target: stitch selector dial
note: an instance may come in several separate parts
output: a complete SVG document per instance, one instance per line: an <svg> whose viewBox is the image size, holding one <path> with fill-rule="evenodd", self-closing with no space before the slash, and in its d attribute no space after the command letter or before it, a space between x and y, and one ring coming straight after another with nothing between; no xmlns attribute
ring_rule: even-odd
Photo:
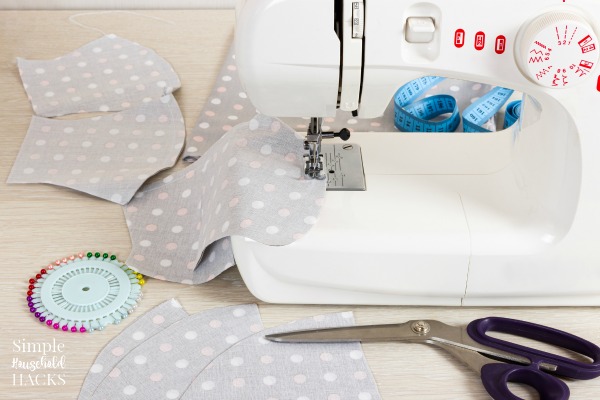
<svg viewBox="0 0 600 400"><path fill-rule="evenodd" d="M534 19L522 30L515 55L521 72L530 80L542 86L553 88L563 88L573 86L581 82L591 73L598 63L600 52L598 46L598 38L590 24L581 16L575 13L567 12L549 12Z"/></svg>

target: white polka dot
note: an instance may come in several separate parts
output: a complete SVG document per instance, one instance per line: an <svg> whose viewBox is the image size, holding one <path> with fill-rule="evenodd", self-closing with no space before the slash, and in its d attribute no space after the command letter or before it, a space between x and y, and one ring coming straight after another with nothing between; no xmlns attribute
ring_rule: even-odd
<svg viewBox="0 0 600 400"><path fill-rule="evenodd" d="M250 179L246 177L243 178L242 178L238 181L238 185L241 186L245 186L249 184L250 183Z"/></svg>
<svg viewBox="0 0 600 400"><path fill-rule="evenodd" d="M209 128L210 124L206 122L203 122L199 124L198 127L202 129L206 129Z"/></svg>
<svg viewBox="0 0 600 400"><path fill-rule="evenodd" d="M217 105L221 104L221 100L217 98L213 98L211 101L212 104Z"/></svg>
<svg viewBox="0 0 600 400"><path fill-rule="evenodd" d="M110 199L113 202L120 203L122 200L122 196L119 194L113 194Z"/></svg>
<svg viewBox="0 0 600 400"><path fill-rule="evenodd" d="M143 63L147 66L151 66L155 64L154 63L152 60L148 60Z"/></svg>
<svg viewBox="0 0 600 400"><path fill-rule="evenodd" d="M139 146L139 144L134 142L129 144L128 143L128 148L132 150L134 150L138 148Z"/></svg>
<svg viewBox="0 0 600 400"><path fill-rule="evenodd" d="M136 118L135 118L137 122L144 122L146 119L146 117L147 116L139 114L141 115L137 115Z"/></svg>
<svg viewBox="0 0 600 400"><path fill-rule="evenodd" d="M313 216L309 216L304 219L304 223L308 225L313 225L317 222L317 218Z"/></svg>
<svg viewBox="0 0 600 400"><path fill-rule="evenodd" d="M117 94L123 94L125 92L123 88L117 88L113 91Z"/></svg>
<svg viewBox="0 0 600 400"><path fill-rule="evenodd" d="M132 395L136 393L137 389L136 387L132 385L128 385L123 389L123 393L126 395Z"/></svg>
<svg viewBox="0 0 600 400"><path fill-rule="evenodd" d="M324 374L323 378L327 381L330 382L332 382L336 380L337 379L337 375L335 373L329 372L325 374Z"/></svg>
<svg viewBox="0 0 600 400"><path fill-rule="evenodd" d="M282 169L277 169L274 171L275 175L280 176L282 176L286 174L286 171Z"/></svg>
<svg viewBox="0 0 600 400"><path fill-rule="evenodd" d="M250 130L254 130L258 129L259 125L259 121L255 119L251 119L249 123L249 128Z"/></svg>
<svg viewBox="0 0 600 400"><path fill-rule="evenodd" d="M239 366L243 365L244 362L243 358L239 357L235 357L231 359L230 362L232 366Z"/></svg>
<svg viewBox="0 0 600 400"><path fill-rule="evenodd" d="M180 392L174 389L172 389L166 392L166 398L169 399L176 399L179 397L180 393Z"/></svg>
<svg viewBox="0 0 600 400"><path fill-rule="evenodd" d="M233 315L236 317L241 317L245 315L246 315L246 310L245 310L242 308L238 308L233 311Z"/></svg>
<svg viewBox="0 0 600 400"><path fill-rule="evenodd" d="M87 87L90 89L95 89L99 86L97 84L93 83L89 84Z"/></svg>
<svg viewBox="0 0 600 400"><path fill-rule="evenodd" d="M81 97L77 96L75 96L70 99L74 102L76 102L81 101Z"/></svg>
<svg viewBox="0 0 600 400"><path fill-rule="evenodd" d="M80 67L84 67L88 64L85 62L80 62L76 64L78 65L76 66Z"/></svg>
<svg viewBox="0 0 600 400"><path fill-rule="evenodd" d="M88 141L84 141L83 143L82 141L82 147L87 148L92 146L92 142Z"/></svg>
<svg viewBox="0 0 600 400"><path fill-rule="evenodd" d="M267 144L262 146L260 152L264 155L270 155L272 152L272 147L269 145Z"/></svg>
<svg viewBox="0 0 600 400"><path fill-rule="evenodd" d="M139 76L135 75L131 75L133 76L130 76L130 80L132 81L136 81L140 79Z"/></svg>
<svg viewBox="0 0 600 400"><path fill-rule="evenodd" d="M176 360L175 366L178 368L183 369L188 367L189 363L189 361L185 359L181 359L177 361Z"/></svg>
<svg viewBox="0 0 600 400"><path fill-rule="evenodd" d="M155 163L159 160L155 157L149 157L145 160L149 163Z"/></svg>
<svg viewBox="0 0 600 400"><path fill-rule="evenodd" d="M63 82L67 82L71 81L71 77L67 76L65 76L61 78L62 83Z"/></svg>
<svg viewBox="0 0 600 400"><path fill-rule="evenodd" d="M460 91L460 87L456 85L450 86L450 91L456 92Z"/></svg>
<svg viewBox="0 0 600 400"><path fill-rule="evenodd" d="M144 247L148 247L151 246L151 242L148 240L143 240L139 242L140 246Z"/></svg>
<svg viewBox="0 0 600 400"><path fill-rule="evenodd" d="M95 365L94 363L90 369L90 372L93 373L99 373L103 371L103 365L99 364L96 363Z"/></svg>
<svg viewBox="0 0 600 400"><path fill-rule="evenodd" d="M263 378L263 383L266 385L271 386L275 384L276 382L276 378L273 376L267 376Z"/></svg>
<svg viewBox="0 0 600 400"><path fill-rule="evenodd" d="M160 81L156 82L156 85L161 88L163 88L167 86L167 83L164 81Z"/></svg>
<svg viewBox="0 0 600 400"><path fill-rule="evenodd" d="M42 146L46 144L46 141L41 139L39 140L38 140L34 143L38 146Z"/></svg>
<svg viewBox="0 0 600 400"><path fill-rule="evenodd" d="M355 119L351 119L347 120L347 123L352 125L353 124L357 124L358 121Z"/></svg>
<svg viewBox="0 0 600 400"><path fill-rule="evenodd" d="M210 390L214 389L215 385L216 384L212 381L206 381L202 383L201 386L203 390Z"/></svg>
<svg viewBox="0 0 600 400"><path fill-rule="evenodd" d="M372 398L371 394L366 392L361 392L360 394L359 392L358 399L361 400L371 400Z"/></svg>
<svg viewBox="0 0 600 400"><path fill-rule="evenodd" d="M32 174L34 171L34 169L29 167L30 168L25 168L23 171L23 173L28 174Z"/></svg>
<svg viewBox="0 0 600 400"><path fill-rule="evenodd" d="M187 189L183 191L181 195L182 198L186 198L190 196L191 194L191 190L189 189Z"/></svg>
<svg viewBox="0 0 600 400"><path fill-rule="evenodd" d="M183 231L183 227L178 225L174 226L173 226L171 230L174 233L181 233Z"/></svg>
<svg viewBox="0 0 600 400"><path fill-rule="evenodd" d="M299 363L303 361L303 357L302 356L298 354L295 354L290 357L290 360L295 363Z"/></svg>
<svg viewBox="0 0 600 400"><path fill-rule="evenodd" d="M105 163L110 161L111 160L110 156L104 156L100 158L100 161Z"/></svg>
<svg viewBox="0 0 600 400"><path fill-rule="evenodd" d="M237 158L233 157L228 161L228 166L231 167L237 163Z"/></svg>
<svg viewBox="0 0 600 400"><path fill-rule="evenodd" d="M253 201L252 203L252 207L256 209L260 209L264 208L264 202L260 201Z"/></svg>
<svg viewBox="0 0 600 400"><path fill-rule="evenodd" d="M226 343L231 344L237 343L236 342L240 339L237 336L233 335L230 335L225 338Z"/></svg>
<svg viewBox="0 0 600 400"><path fill-rule="evenodd" d="M36 68L35 71L37 74L44 74L45 72L46 71L42 68Z"/></svg>
<svg viewBox="0 0 600 400"><path fill-rule="evenodd" d="M363 357L363 353L361 351L357 350L354 350L349 353L350 357L355 360L361 359Z"/></svg>
<svg viewBox="0 0 600 400"><path fill-rule="evenodd" d="M247 98L247 94L245 92L241 92L237 95L241 98L245 99Z"/></svg>
<svg viewBox="0 0 600 400"><path fill-rule="evenodd" d="M160 265L163 267L170 267L172 265L172 261L168 259L164 259L160 261Z"/></svg>
<svg viewBox="0 0 600 400"><path fill-rule="evenodd" d="M292 200L298 200L302 197L300 193L298 192L292 192L289 194L289 198Z"/></svg>
<svg viewBox="0 0 600 400"><path fill-rule="evenodd" d="M96 47L91 50L95 53L99 53L103 51L102 50L100 47Z"/></svg>
<svg viewBox="0 0 600 400"><path fill-rule="evenodd" d="M193 340L197 338L198 335L196 331L189 331L185 333L184 337L189 340Z"/></svg>
<svg viewBox="0 0 600 400"><path fill-rule="evenodd" d="M159 208L158 208L151 210L152 215L157 216L159 216L163 214L163 210Z"/></svg>
<svg viewBox="0 0 600 400"><path fill-rule="evenodd" d="M147 357L146 357L142 355L139 355L134 358L134 363L140 365L145 364L147 361Z"/></svg>
<svg viewBox="0 0 600 400"><path fill-rule="evenodd" d="M232 79L232 77L228 75L226 75L222 77L222 80L225 81L231 81Z"/></svg>
<svg viewBox="0 0 600 400"><path fill-rule="evenodd" d="M100 179L99 177L93 177L89 179L89 182L92 183L97 183L101 180Z"/></svg>
<svg viewBox="0 0 600 400"><path fill-rule="evenodd" d="M146 336L144 332L142 331L137 331L132 334L132 338L137 341L143 340L145 337Z"/></svg>
<svg viewBox="0 0 600 400"><path fill-rule="evenodd" d="M279 228L275 226L270 226L266 228L266 232L269 234L275 234L279 232Z"/></svg>
<svg viewBox="0 0 600 400"><path fill-rule="evenodd" d="M225 222L224 222L221 228L222 233L223 232L227 231L230 225L230 223L231 222L227 221Z"/></svg>
<svg viewBox="0 0 600 400"><path fill-rule="evenodd" d="M54 160L56 161L60 161L64 159L64 155L62 154L55 154L53 157Z"/></svg>

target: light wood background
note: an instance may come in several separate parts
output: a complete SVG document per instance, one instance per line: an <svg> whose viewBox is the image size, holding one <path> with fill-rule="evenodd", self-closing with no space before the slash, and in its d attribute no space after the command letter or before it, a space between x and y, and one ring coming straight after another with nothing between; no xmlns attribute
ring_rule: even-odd
<svg viewBox="0 0 600 400"><path fill-rule="evenodd" d="M205 285L189 286L150 279L144 289L145 297L134 314L120 325L108 327L105 331L91 334L67 334L49 329L34 320L26 305L27 280L50 261L84 250L113 252L123 261L129 253L130 241L121 210L117 205L66 189L45 185L6 185L5 181L27 129L32 112L19 78L15 61L17 56L32 59L45 59L57 57L99 37L99 33L70 24L67 17L77 12L59 11L0 11L0 292L2 296L0 326L0 399L74 399L98 351L135 318L168 298L176 297L188 312L193 313L220 306L253 302L258 303L265 326L274 326L295 319L327 312L353 310L359 323L387 323L419 318L439 319L451 324L465 324L475 318L492 315L526 319L575 333L600 344L600 321L597 308L476 308L273 305L260 302L248 292L236 269L232 269ZM163 18L166 22L133 14L117 13L81 16L78 21L151 47L173 64L182 81L182 87L175 94L190 129L209 93L232 37L234 11L216 11L146 11L138 13ZM476 375L441 350L425 345L380 343L364 345L365 353L379 386L383 399L464 400L488 398ZM65 370L46 370L39 373L64 373L66 385L60 386L21 386L13 383L13 374L26 373L12 368L13 358L18 357L23 361L37 359L40 355L15 352L14 341L50 342L64 343ZM574 399L594 399L600 397L600 379L582 382L568 382ZM517 388L524 397L527 391Z"/></svg>

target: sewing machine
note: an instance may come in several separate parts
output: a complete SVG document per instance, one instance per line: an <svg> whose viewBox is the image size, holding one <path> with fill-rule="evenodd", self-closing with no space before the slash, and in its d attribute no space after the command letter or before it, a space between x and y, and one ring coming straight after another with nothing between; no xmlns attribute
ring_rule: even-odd
<svg viewBox="0 0 600 400"><path fill-rule="evenodd" d="M597 127L600 107L600 79L598 75L600 2L593 0L571 2L542 0L493 2L430 0L424 2L400 0L246 0L237 7L236 48L238 69L249 98L260 112L279 117L312 117L306 144L306 179L326 179L329 172L322 156L333 146L338 153L359 148L358 158L343 165L363 163L365 188L328 190L318 222L305 237L287 246L268 246L240 237L233 237L233 252L244 281L255 296L268 302L293 303L460 305L600 305L600 133ZM460 133L442 134L393 132L375 133L353 132L349 141L324 140L320 118L336 115L336 109L351 111L360 119L380 116L401 84L427 74L509 87L523 93L521 119L509 129L487 134Z"/></svg>

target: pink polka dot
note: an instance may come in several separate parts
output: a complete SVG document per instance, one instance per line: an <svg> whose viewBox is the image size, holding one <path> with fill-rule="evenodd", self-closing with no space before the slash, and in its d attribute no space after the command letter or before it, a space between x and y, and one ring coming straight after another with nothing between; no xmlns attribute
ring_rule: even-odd
<svg viewBox="0 0 600 400"><path fill-rule="evenodd" d="M116 114L113 116L113 120L119 122L117 121L122 121L124 117L120 114Z"/></svg>
<svg viewBox="0 0 600 400"><path fill-rule="evenodd" d="M160 117L159 115L158 121L162 123L165 123L169 121L169 118L165 115L161 115Z"/></svg>
<svg viewBox="0 0 600 400"><path fill-rule="evenodd" d="M240 226L242 228L247 228L251 226L252 224L252 220L248 219L243 219L245 220L241 221Z"/></svg>
<svg viewBox="0 0 600 400"><path fill-rule="evenodd" d="M235 141L236 145L240 147L246 147L248 142L247 141L245 138L242 138Z"/></svg>
<svg viewBox="0 0 600 400"><path fill-rule="evenodd" d="M354 378L357 380L364 380L366 377L367 376L365 372L363 371L356 371L354 374Z"/></svg>
<svg viewBox="0 0 600 400"><path fill-rule="evenodd" d="M41 81L40 84L41 86L45 86L49 85L49 81L45 80L43 81Z"/></svg>
<svg viewBox="0 0 600 400"><path fill-rule="evenodd" d="M239 104L236 104L232 107L236 110L238 110L238 111L243 109L244 108L243 106Z"/></svg>
<svg viewBox="0 0 600 400"><path fill-rule="evenodd" d="M245 380L242 378L237 378L232 381L232 385L239 388L244 386L245 384Z"/></svg>
<svg viewBox="0 0 600 400"><path fill-rule="evenodd" d="M237 69L235 65L228 65L227 68L230 71L235 71Z"/></svg>
<svg viewBox="0 0 600 400"><path fill-rule="evenodd" d="M116 182L120 182L124 180L124 177L119 175L120 176L116 176L112 179Z"/></svg>
<svg viewBox="0 0 600 400"><path fill-rule="evenodd" d="M227 89L224 87L218 87L217 90L217 92L222 93L226 92Z"/></svg>
<svg viewBox="0 0 600 400"><path fill-rule="evenodd" d="M68 146L69 142L65 140L60 141L58 144L61 148L62 147Z"/></svg>
<svg viewBox="0 0 600 400"><path fill-rule="evenodd" d="M337 394L330 394L327 399L328 400L341 400L341 397Z"/></svg>
<svg viewBox="0 0 600 400"><path fill-rule="evenodd" d="M58 67L57 65L57 70L59 71L63 71L67 68L63 65L59 65Z"/></svg>
<svg viewBox="0 0 600 400"><path fill-rule="evenodd" d="M57 169L50 169L46 172L50 175L54 175L58 172Z"/></svg>
<svg viewBox="0 0 600 400"><path fill-rule="evenodd" d="M291 162L295 161L297 157L296 154L292 153L288 153L287 155L286 153L285 159L286 161Z"/></svg>
<svg viewBox="0 0 600 400"><path fill-rule="evenodd" d="M264 364L271 364L273 361L273 357L266 355L260 358L261 363Z"/></svg>
<svg viewBox="0 0 600 400"><path fill-rule="evenodd" d="M171 243L167 243L165 247L166 247L167 250L172 250L170 251L177 249L177 247L178 247L176 243L170 242Z"/></svg>
<svg viewBox="0 0 600 400"><path fill-rule="evenodd" d="M194 136L192 139L196 142L198 142L199 143L204 141L205 140L203 136Z"/></svg>
<svg viewBox="0 0 600 400"><path fill-rule="evenodd" d="M157 197L159 198L157 199L163 200L167 199L169 196L170 195L166 192L163 192L159 193Z"/></svg>
<svg viewBox="0 0 600 400"><path fill-rule="evenodd" d="M222 322L219 320L213 320L209 322L209 326L213 328L218 328L222 326Z"/></svg>
<svg viewBox="0 0 600 400"><path fill-rule="evenodd" d="M211 111L206 111L205 114L206 115L210 117L211 117L215 116L215 112Z"/></svg>
<svg viewBox="0 0 600 400"><path fill-rule="evenodd" d="M127 212L132 213L136 212L138 211L137 207L133 206L128 206L126 209Z"/></svg>
<svg viewBox="0 0 600 400"><path fill-rule="evenodd" d="M144 261L145 259L145 257L143 255L137 254L132 257L137 261Z"/></svg>
<svg viewBox="0 0 600 400"><path fill-rule="evenodd" d="M154 144L150 147L154 150L160 150L162 148L161 144L156 143Z"/></svg>
<svg viewBox="0 0 600 400"><path fill-rule="evenodd" d="M289 209L283 208L278 211L278 214L282 217L288 217L291 213Z"/></svg>
<svg viewBox="0 0 600 400"><path fill-rule="evenodd" d="M131 105L131 103L127 102L122 102L121 105L121 107L126 108L130 107Z"/></svg>
<svg viewBox="0 0 600 400"><path fill-rule="evenodd" d="M192 171L188 171L185 175L185 176L187 179L191 179L195 175L195 171L191 170Z"/></svg>
<svg viewBox="0 0 600 400"><path fill-rule="evenodd" d="M111 352L114 356L122 356L124 353L124 348L119 346L112 349Z"/></svg>
<svg viewBox="0 0 600 400"><path fill-rule="evenodd" d="M257 169L261 167L261 163L258 161L254 161L250 162L249 166L254 169Z"/></svg>
<svg viewBox="0 0 600 400"><path fill-rule="evenodd" d="M250 331L255 333L261 331L263 329L261 325L259 324L252 324L250 327Z"/></svg>
<svg viewBox="0 0 600 400"><path fill-rule="evenodd" d="M274 121L271 125L271 131L275 133L276 132L277 132L281 129L281 125L280 122L276 121Z"/></svg>
<svg viewBox="0 0 600 400"><path fill-rule="evenodd" d="M160 75L161 74L157 71L152 71L150 75L153 77L156 77Z"/></svg>
<svg viewBox="0 0 600 400"><path fill-rule="evenodd" d="M94 92L96 93L93 93L93 97L97 98L101 98L102 97L102 93L98 92Z"/></svg>
<svg viewBox="0 0 600 400"><path fill-rule="evenodd" d="M325 198L319 198L315 200L315 204L320 207L322 207L323 206L325 202Z"/></svg>
<svg viewBox="0 0 600 400"><path fill-rule="evenodd" d="M149 224L146 226L146 230L150 232L153 232L157 230L157 225L153 224Z"/></svg>
<svg viewBox="0 0 600 400"><path fill-rule="evenodd" d="M75 93L76 91L76 89L74 88L69 88L65 91L67 91L67 93Z"/></svg>
<svg viewBox="0 0 600 400"><path fill-rule="evenodd" d="M109 377L114 378L118 378L120 376L121 372L119 368L115 368L109 373Z"/></svg>
<svg viewBox="0 0 600 400"><path fill-rule="evenodd" d="M186 208L179 208L181 209L177 210L177 215L180 216L184 216L188 213L188 209Z"/></svg>
<svg viewBox="0 0 600 400"><path fill-rule="evenodd" d="M136 85L136 89L139 91L141 91L145 90L145 85L141 84L137 84L139 85Z"/></svg>
<svg viewBox="0 0 600 400"><path fill-rule="evenodd" d="M186 267L187 267L188 270L194 270L196 268L197 264L197 263L198 262L192 261L188 263Z"/></svg>
<svg viewBox="0 0 600 400"><path fill-rule="evenodd" d="M77 157L77 160L81 162L86 161L87 157L85 155L81 155Z"/></svg>
<svg viewBox="0 0 600 400"><path fill-rule="evenodd" d="M96 129L94 128L88 128L86 132L89 134L93 134L96 133Z"/></svg>
<svg viewBox="0 0 600 400"><path fill-rule="evenodd" d="M205 347L201 349L201 353L206 356L210 356L214 354L214 349L210 347Z"/></svg>
<svg viewBox="0 0 600 400"><path fill-rule="evenodd" d="M229 207L235 207L239 202L239 198L235 197L236 198L232 198L229 203Z"/></svg>
<svg viewBox="0 0 600 400"><path fill-rule="evenodd" d="M40 159L40 155L38 154L32 154L31 156L30 154L30 159L31 159L35 160Z"/></svg>
<svg viewBox="0 0 600 400"><path fill-rule="evenodd" d="M293 239L295 240L299 240L303 238L304 236L304 234L302 233L297 233L293 235Z"/></svg>
<svg viewBox="0 0 600 400"><path fill-rule="evenodd" d="M323 361L328 362L332 360L333 358L332 354L330 353L323 353L320 355L320 359Z"/></svg>
<svg viewBox="0 0 600 400"><path fill-rule="evenodd" d="M134 158L132 157L127 157L123 160L128 163L130 162L133 162Z"/></svg>
<svg viewBox="0 0 600 400"><path fill-rule="evenodd" d="M131 133L135 136L138 136L142 134L143 132L141 130L137 129L135 130Z"/></svg>
<svg viewBox="0 0 600 400"><path fill-rule="evenodd" d="M271 192L275 191L275 185L271 184L265 184L263 188L265 192Z"/></svg>
<svg viewBox="0 0 600 400"><path fill-rule="evenodd" d="M46 132L44 133L50 132L51 128L50 126L43 126L41 129L42 132Z"/></svg>
<svg viewBox="0 0 600 400"><path fill-rule="evenodd" d="M119 82L117 80L113 79L109 81L109 84L111 85L115 85Z"/></svg>
<svg viewBox="0 0 600 400"><path fill-rule="evenodd" d="M156 373L151 374L149 379L154 382L158 382L162 380L163 376L161 373L158 372L154 372Z"/></svg>
<svg viewBox="0 0 600 400"><path fill-rule="evenodd" d="M164 352L168 352L172 350L172 345L169 343L164 343L159 346L160 351Z"/></svg>
<svg viewBox="0 0 600 400"><path fill-rule="evenodd" d="M294 378L293 377L295 383L302 384L306 382L306 376L302 374L297 374L299 375L295 375Z"/></svg>
<svg viewBox="0 0 600 400"><path fill-rule="evenodd" d="M372 122L371 121L370 126L375 127L380 127L381 125L381 123L377 122Z"/></svg>
<svg viewBox="0 0 600 400"><path fill-rule="evenodd" d="M87 72L85 73L84 74L83 72L82 77L86 78L90 78L92 75L91 73Z"/></svg>
<svg viewBox="0 0 600 400"><path fill-rule="evenodd" d="M221 128L225 131L228 131L232 129L232 126L230 125L225 125Z"/></svg>
<svg viewBox="0 0 600 400"><path fill-rule="evenodd" d="M108 142L105 144L105 148L106 148L110 149L115 147L115 143L113 142Z"/></svg>

